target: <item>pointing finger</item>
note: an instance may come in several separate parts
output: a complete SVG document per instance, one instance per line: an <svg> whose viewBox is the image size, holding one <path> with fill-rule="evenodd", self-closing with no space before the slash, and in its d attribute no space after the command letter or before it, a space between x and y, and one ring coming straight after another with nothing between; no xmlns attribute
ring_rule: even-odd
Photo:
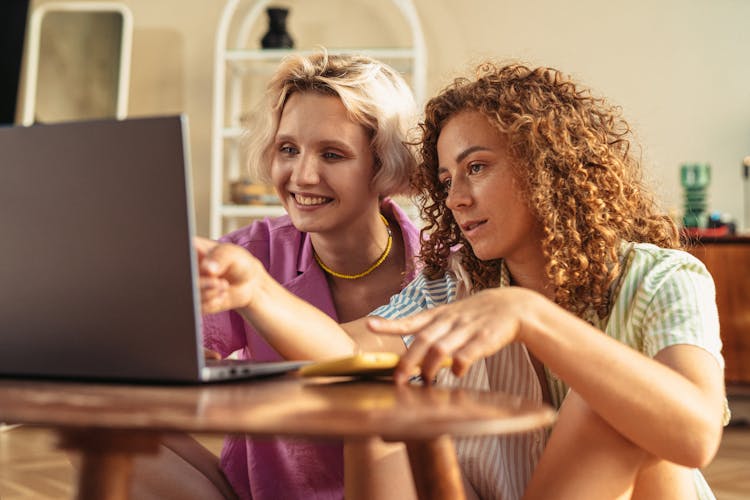
<svg viewBox="0 0 750 500"><path fill-rule="evenodd" d="M218 245L218 243L212 240L206 238L195 236L193 239L193 245L197 252L199 256L204 256L208 254L212 249Z"/></svg>

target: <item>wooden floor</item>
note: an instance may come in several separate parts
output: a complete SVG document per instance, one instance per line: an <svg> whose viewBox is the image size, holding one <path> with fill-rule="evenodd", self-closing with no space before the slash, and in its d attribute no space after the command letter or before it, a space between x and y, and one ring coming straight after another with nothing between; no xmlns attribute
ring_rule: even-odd
<svg viewBox="0 0 750 500"><path fill-rule="evenodd" d="M55 450L55 438L50 432L25 426L21 426L10 430L0 431L0 500L28 500L69 499L74 497L74 473L65 455ZM716 494L718 500L747 500L750 496L750 425L735 425L727 428L717 457L705 471L706 478ZM222 439L211 436L200 436L199 439L208 447L218 453Z"/></svg>
<svg viewBox="0 0 750 500"><path fill-rule="evenodd" d="M75 498L75 474L66 454L56 450L56 438L52 432L28 426L20 426L4 431L0 430L0 500L58 500ZM202 436L197 436L204 446L218 454L221 448L222 438L217 436Z"/></svg>
<svg viewBox="0 0 750 500"><path fill-rule="evenodd" d="M704 474L716 495L718 500L750 500L750 385L728 386L727 391L733 416L730 426L725 428L721 446L717 456L711 464L705 469Z"/></svg>

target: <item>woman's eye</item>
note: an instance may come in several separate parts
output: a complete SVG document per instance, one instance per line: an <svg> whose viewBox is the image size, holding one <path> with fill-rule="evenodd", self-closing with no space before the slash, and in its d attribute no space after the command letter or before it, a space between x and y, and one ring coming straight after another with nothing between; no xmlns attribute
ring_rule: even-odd
<svg viewBox="0 0 750 500"><path fill-rule="evenodd" d="M299 152L297 148L291 145L285 145L282 145L279 149L280 152L286 155L292 156L298 154Z"/></svg>
<svg viewBox="0 0 750 500"><path fill-rule="evenodd" d="M324 159L331 160L337 160L342 159L345 157L335 152L326 152L322 155Z"/></svg>
<svg viewBox="0 0 750 500"><path fill-rule="evenodd" d="M446 178L439 181L444 190L447 191L450 189L451 185L451 180L450 178Z"/></svg>
<svg viewBox="0 0 750 500"><path fill-rule="evenodd" d="M473 174L480 172L484 167L484 165L480 163L473 163L469 165L469 172Z"/></svg>

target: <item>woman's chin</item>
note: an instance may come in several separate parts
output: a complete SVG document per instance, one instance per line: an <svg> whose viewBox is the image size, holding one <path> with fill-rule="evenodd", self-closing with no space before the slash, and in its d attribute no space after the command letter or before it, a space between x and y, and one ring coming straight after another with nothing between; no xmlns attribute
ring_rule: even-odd
<svg viewBox="0 0 750 500"><path fill-rule="evenodd" d="M479 260L483 261L487 261L496 260L502 257L495 251L480 244L470 244L473 253Z"/></svg>

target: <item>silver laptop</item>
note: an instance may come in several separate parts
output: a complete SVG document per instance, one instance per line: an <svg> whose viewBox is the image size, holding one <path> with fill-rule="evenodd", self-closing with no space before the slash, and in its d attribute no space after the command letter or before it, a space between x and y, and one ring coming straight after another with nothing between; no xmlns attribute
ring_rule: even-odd
<svg viewBox="0 0 750 500"><path fill-rule="evenodd" d="M185 117L176 116L115 121L107 120L0 128L0 376L30 376L168 382L197 382L283 373L300 367L304 362L239 362L231 360L207 366L203 358L200 305L196 281L196 258L192 247L193 217Z"/></svg>

